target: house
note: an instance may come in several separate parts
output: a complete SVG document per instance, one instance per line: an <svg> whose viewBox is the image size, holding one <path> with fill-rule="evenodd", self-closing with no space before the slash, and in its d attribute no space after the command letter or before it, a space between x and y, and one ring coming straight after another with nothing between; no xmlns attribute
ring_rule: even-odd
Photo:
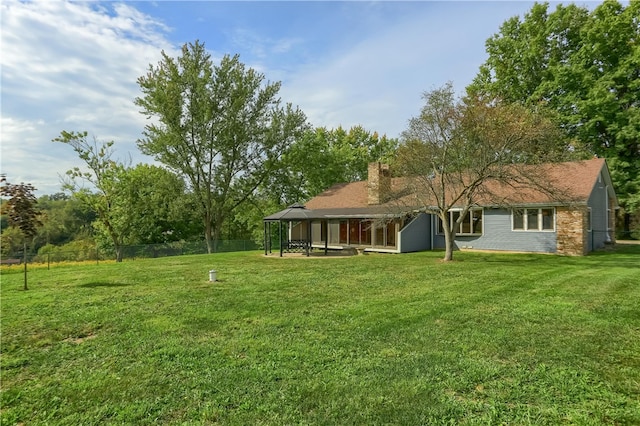
<svg viewBox="0 0 640 426"><path fill-rule="evenodd" d="M552 194L539 188L488 181L484 185L491 188L492 197L480 195L456 230L454 248L505 251L553 253L564 255L582 255L613 242L615 218L613 211L619 207L605 159L594 159L583 161L548 164L537 166L549 187L562 189ZM405 202L398 202L404 183L403 178L392 178L388 166L380 163L370 163L367 181L337 184L307 202L305 206L295 206L287 213L293 215L291 220L273 215L265 218L265 222L278 221L287 223L287 242L294 241L294 245L307 244L308 248L335 249L354 248L365 251L400 253L445 248L441 222L437 215L428 212L429 206L411 205ZM459 217L462 206L456 206L449 212L452 222ZM302 217L296 209L305 209Z"/></svg>

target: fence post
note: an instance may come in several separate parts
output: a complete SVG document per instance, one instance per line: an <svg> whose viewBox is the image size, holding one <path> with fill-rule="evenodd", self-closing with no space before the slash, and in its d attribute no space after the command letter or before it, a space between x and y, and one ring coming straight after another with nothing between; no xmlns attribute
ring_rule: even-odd
<svg viewBox="0 0 640 426"><path fill-rule="evenodd" d="M99 265L99 249L100 248L96 247L96 265Z"/></svg>
<svg viewBox="0 0 640 426"><path fill-rule="evenodd" d="M50 253L47 253L47 264L48 268L46 269L50 270Z"/></svg>
<svg viewBox="0 0 640 426"><path fill-rule="evenodd" d="M26 241L24 244L24 286L24 290L26 290L28 289L27 282L27 264L28 260L26 248Z"/></svg>

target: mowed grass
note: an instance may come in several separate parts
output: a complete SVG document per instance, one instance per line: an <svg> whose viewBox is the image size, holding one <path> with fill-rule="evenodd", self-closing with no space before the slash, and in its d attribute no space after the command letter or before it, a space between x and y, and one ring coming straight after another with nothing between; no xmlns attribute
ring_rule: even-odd
<svg viewBox="0 0 640 426"><path fill-rule="evenodd" d="M456 262L442 264L440 252L393 255L374 254L340 258L267 258L257 252L189 256L103 264L30 269L28 291L22 291L22 268L4 268L1 279L2 387L0 398L0 424L230 424L234 425L349 424L365 425L388 424L640 424L640 246L619 246L615 251L578 258L520 254L456 253ZM208 269L216 269L220 282L208 283Z"/></svg>

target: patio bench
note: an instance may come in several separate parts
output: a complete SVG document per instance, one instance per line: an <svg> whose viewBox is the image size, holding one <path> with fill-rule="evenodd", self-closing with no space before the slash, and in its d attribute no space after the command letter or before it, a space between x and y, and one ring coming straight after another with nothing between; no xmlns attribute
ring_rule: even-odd
<svg viewBox="0 0 640 426"><path fill-rule="evenodd" d="M310 247L310 243L308 241L302 240L292 240L287 242L287 249L292 250L304 250Z"/></svg>

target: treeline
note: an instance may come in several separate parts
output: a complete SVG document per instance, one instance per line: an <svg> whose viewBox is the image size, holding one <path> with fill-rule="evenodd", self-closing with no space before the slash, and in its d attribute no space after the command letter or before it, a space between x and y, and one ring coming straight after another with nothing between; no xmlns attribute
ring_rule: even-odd
<svg viewBox="0 0 640 426"><path fill-rule="evenodd" d="M111 160L112 143L99 141L82 134L85 145L75 144L89 164L88 171L70 170L63 184L64 192L39 197L37 201L40 223L34 237L28 241L28 252L44 258L49 254L72 260L95 259L97 249L104 254L116 255L114 240L122 247L203 241L204 225L198 206L198 201L192 190L181 176L165 167L144 164L128 167ZM280 156L279 165L234 214L228 218L220 228L218 240L243 240L261 243L263 239L262 218L276 210L296 202L303 202L335 183L366 179L368 162L380 159L391 162L399 141L356 126L348 130L319 128L309 129ZM1 240L2 257L14 257L23 251L24 238L19 228L9 225L5 211L0 206L2 231ZM78 177L84 177L92 187L81 186Z"/></svg>

